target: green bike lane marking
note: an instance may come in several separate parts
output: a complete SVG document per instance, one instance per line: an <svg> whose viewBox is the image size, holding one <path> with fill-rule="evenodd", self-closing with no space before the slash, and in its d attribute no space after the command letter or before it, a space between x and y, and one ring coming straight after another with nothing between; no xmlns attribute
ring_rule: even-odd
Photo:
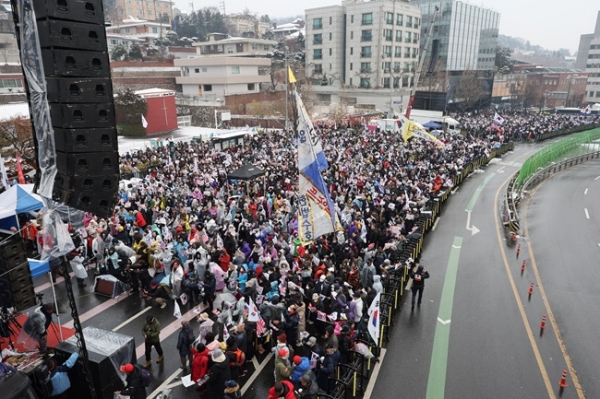
<svg viewBox="0 0 600 399"><path fill-rule="evenodd" d="M440 303L437 320L427 386L426 399L444 399L448 356L449 341L452 310L459 260L463 239L462 237L455 236L453 242L448 262Z"/></svg>
<svg viewBox="0 0 600 399"><path fill-rule="evenodd" d="M495 175L495 173L491 173L481 182L470 200L467 205L466 209L464 209L468 212L472 211L477 200L479 196L487 184Z"/></svg>

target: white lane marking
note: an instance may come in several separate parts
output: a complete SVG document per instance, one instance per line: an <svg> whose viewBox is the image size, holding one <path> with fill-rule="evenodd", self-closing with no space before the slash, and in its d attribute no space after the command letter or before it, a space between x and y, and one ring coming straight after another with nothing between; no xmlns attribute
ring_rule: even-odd
<svg viewBox="0 0 600 399"><path fill-rule="evenodd" d="M599 176L594 179L595 180L596 180L600 179L600 176Z"/></svg>
<svg viewBox="0 0 600 399"><path fill-rule="evenodd" d="M588 188L586 188L584 192L584 195L587 195L588 192Z"/></svg>
<svg viewBox="0 0 600 399"><path fill-rule="evenodd" d="M171 382L173 380L183 371L179 368L170 376L158 387L149 395L148 394L147 399L152 399L162 392Z"/></svg>
<svg viewBox="0 0 600 399"><path fill-rule="evenodd" d="M243 396L252 384L254 381L273 357L273 353L269 353L269 354L263 361L260 365L250 377L241 389L241 395Z"/></svg>
<svg viewBox="0 0 600 399"><path fill-rule="evenodd" d="M385 356L386 352L386 348L381 348L378 362L376 362L371 376L363 397L363 399L370 399L373 390L377 381L377 378Z"/></svg>
<svg viewBox="0 0 600 399"><path fill-rule="evenodd" d="M462 246L458 246L452 245L453 248L460 249L461 247Z"/></svg>
<svg viewBox="0 0 600 399"><path fill-rule="evenodd" d="M149 306L147 307L130 318L113 329L112 331L115 332L117 331L141 315L145 313L151 309L153 307Z"/></svg>
<svg viewBox="0 0 600 399"><path fill-rule="evenodd" d="M440 319L442 318L438 317L437 320L444 325L446 325L450 323L451 321L451 319L446 320Z"/></svg>
<svg viewBox="0 0 600 399"><path fill-rule="evenodd" d="M587 219L591 219L590 218L587 208L584 209L585 213Z"/></svg>
<svg viewBox="0 0 600 399"><path fill-rule="evenodd" d="M437 218L432 227L432 231L436 231L435 230L441 218L440 216L439 218Z"/></svg>

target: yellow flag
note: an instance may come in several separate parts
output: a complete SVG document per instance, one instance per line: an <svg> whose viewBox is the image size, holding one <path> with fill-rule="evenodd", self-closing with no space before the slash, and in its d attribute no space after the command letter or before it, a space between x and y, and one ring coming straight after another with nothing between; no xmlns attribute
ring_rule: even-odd
<svg viewBox="0 0 600 399"><path fill-rule="evenodd" d="M296 79L291 69L292 68L288 66L288 77L289 83L295 83L296 81Z"/></svg>

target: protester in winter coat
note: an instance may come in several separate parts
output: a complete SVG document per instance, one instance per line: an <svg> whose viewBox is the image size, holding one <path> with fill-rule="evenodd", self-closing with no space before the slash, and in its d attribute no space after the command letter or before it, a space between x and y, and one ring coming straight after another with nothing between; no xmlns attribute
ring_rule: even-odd
<svg viewBox="0 0 600 399"><path fill-rule="evenodd" d="M132 399L146 399L147 395L146 390L142 381L141 377L141 373L139 369L131 363L125 365L120 368L122 372L126 373L126 380L127 384L126 388L115 393L120 394L128 396Z"/></svg>
<svg viewBox="0 0 600 399"><path fill-rule="evenodd" d="M420 306L421 304L422 296L424 288L425 282L424 280L430 277L428 272L423 266L419 266L415 272L411 272L409 276L413 279L412 288L412 303L411 308L414 309L416 297L418 293L418 300L417 304Z"/></svg>
<svg viewBox="0 0 600 399"><path fill-rule="evenodd" d="M326 355L321 358L321 367L319 371L317 380L319 387L325 391L325 392L330 393L334 385L330 379L335 376L335 370L339 362L340 355L337 349L332 345L328 343L326 350Z"/></svg>
<svg viewBox="0 0 600 399"><path fill-rule="evenodd" d="M145 342L145 355L146 363L144 364L144 368L148 368L152 365L151 356L151 352L152 346L154 346L159 356L156 361L156 363L160 363L164 360L163 351L160 342L160 328L161 330L160 322L152 315L148 315L145 323L142 329L142 334L144 338Z"/></svg>
<svg viewBox="0 0 600 399"><path fill-rule="evenodd" d="M212 357L213 364L210 369L209 377L206 383L207 387L207 397L211 399L223 399L224 397L225 382L231 379L231 373L229 363L226 356L221 349L216 349L212 352L211 359Z"/></svg>
<svg viewBox="0 0 600 399"><path fill-rule="evenodd" d="M275 361L275 381L278 382L283 380L287 380L292 374L293 370L293 366L290 365L289 360L289 352L286 348L278 349L277 355Z"/></svg>
<svg viewBox="0 0 600 399"><path fill-rule="evenodd" d="M209 352L203 343L198 343L196 348L192 349L193 356L193 360L191 372L191 377L192 381L198 383L198 381L205 377L208 372L209 360Z"/></svg>
<svg viewBox="0 0 600 399"><path fill-rule="evenodd" d="M289 381L282 381L276 382L274 386L269 390L268 395L268 399L278 399L282 398L287 399L297 399L294 392L294 388L293 384Z"/></svg>
<svg viewBox="0 0 600 399"><path fill-rule="evenodd" d="M319 390L319 387L316 381L312 380L309 374L304 374L300 379L300 383L298 391L300 392L300 397L297 399L317 399L317 394Z"/></svg>
<svg viewBox="0 0 600 399"><path fill-rule="evenodd" d="M181 368L185 370L187 369L187 364L189 358L190 367L193 362L193 357L191 351L191 346L195 340L195 338L191 327L189 321L181 321L182 328L179 333L178 337L177 348L179 352L181 364Z"/></svg>
<svg viewBox="0 0 600 399"><path fill-rule="evenodd" d="M23 326L23 331L29 336L39 343L39 349L42 353L47 351L47 331L52 321L52 314L54 311L54 306L51 304L44 304L36 309L26 320Z"/></svg>
<svg viewBox="0 0 600 399"><path fill-rule="evenodd" d="M307 357L294 356L293 361L294 366L295 364L294 370L290 379L297 387L300 382L301 377L306 373L310 372L310 359Z"/></svg>
<svg viewBox="0 0 600 399"><path fill-rule="evenodd" d="M71 385L68 373L75 364L80 354L76 352L70 355L70 356L62 365L58 366L56 360L52 358L48 360L47 365L50 375L50 379L52 383L52 392L50 396L52 398L67 398L67 392Z"/></svg>

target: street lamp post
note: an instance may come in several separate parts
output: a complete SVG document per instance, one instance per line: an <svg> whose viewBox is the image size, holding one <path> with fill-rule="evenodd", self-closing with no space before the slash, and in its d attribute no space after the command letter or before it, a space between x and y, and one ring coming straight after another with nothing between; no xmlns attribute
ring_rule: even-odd
<svg viewBox="0 0 600 399"><path fill-rule="evenodd" d="M285 50L285 103L285 129L287 132L288 128L288 118L289 120L288 113L288 106L289 86L288 57L288 48L286 45Z"/></svg>
<svg viewBox="0 0 600 399"><path fill-rule="evenodd" d="M393 99L394 88L393 79L393 73L392 73L394 65L394 51L395 29L394 29L396 22L396 0L392 0L393 2L392 28L391 31L392 34L390 60L390 76L389 80L390 86L390 118L394 118Z"/></svg>

